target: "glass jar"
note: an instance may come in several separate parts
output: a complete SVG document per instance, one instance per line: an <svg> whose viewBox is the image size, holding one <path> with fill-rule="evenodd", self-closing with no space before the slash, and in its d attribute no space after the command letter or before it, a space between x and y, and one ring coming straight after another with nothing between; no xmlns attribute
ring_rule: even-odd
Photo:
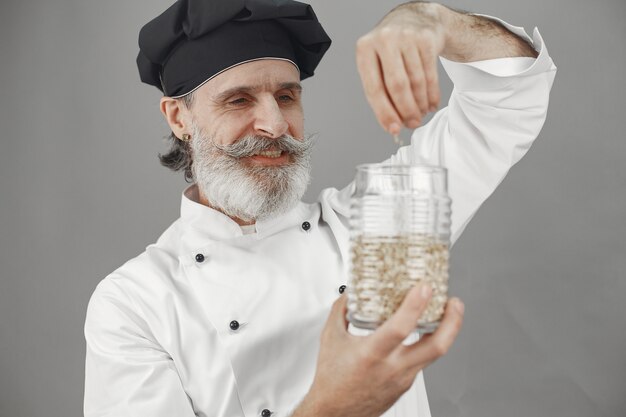
<svg viewBox="0 0 626 417"><path fill-rule="evenodd" d="M433 332L440 322L448 296L448 283L451 201L447 193L447 170L437 166L413 165L366 164L358 166L355 181L355 191L351 199L350 224L350 242L351 264L348 291L348 320L358 328L375 329L393 314L400 305L409 289L419 283L425 282L431 284L433 290L431 299L425 311L416 324L416 330L422 333Z"/></svg>

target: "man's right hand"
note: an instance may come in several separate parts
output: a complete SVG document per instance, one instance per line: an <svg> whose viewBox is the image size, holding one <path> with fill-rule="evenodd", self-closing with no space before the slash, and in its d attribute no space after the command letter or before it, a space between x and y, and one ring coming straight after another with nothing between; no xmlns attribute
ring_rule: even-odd
<svg viewBox="0 0 626 417"><path fill-rule="evenodd" d="M334 304L322 334L316 374L311 389L292 417L332 416L337 417L379 417L397 401L412 385L419 371L447 352L462 326L464 304L457 298L450 299L440 326L434 333L422 336L418 342L408 346L401 343L414 331L420 316L425 309L431 294L430 285L421 285L410 290L396 313L372 334L364 337L351 335L347 330L346 309L347 298L344 294Z"/></svg>

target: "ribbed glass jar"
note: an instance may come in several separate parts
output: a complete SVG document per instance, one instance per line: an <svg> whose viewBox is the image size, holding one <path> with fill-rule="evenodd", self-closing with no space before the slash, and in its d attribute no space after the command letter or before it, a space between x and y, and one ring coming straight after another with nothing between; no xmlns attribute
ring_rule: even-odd
<svg viewBox="0 0 626 417"><path fill-rule="evenodd" d="M448 296L448 270L450 234L450 199L447 193L447 172L445 168L435 166L415 165L366 164L358 166L355 181L355 191L351 200L350 224L351 268L348 290L348 320L358 328L375 329L393 314L402 302L409 289L420 282L431 283L433 290L433 295L426 310L416 324L416 330L423 333L430 332L437 328L443 313Z"/></svg>

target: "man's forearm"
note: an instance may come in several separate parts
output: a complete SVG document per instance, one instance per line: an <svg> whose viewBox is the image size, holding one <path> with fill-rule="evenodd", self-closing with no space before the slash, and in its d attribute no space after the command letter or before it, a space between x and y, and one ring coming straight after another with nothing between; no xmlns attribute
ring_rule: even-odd
<svg viewBox="0 0 626 417"><path fill-rule="evenodd" d="M445 34L445 44L440 56L458 62L468 62L507 57L537 57L537 53L527 41L512 33L497 21L459 11L454 10L440 4L424 2L411 2L399 6L395 10L403 9L410 10L423 16L435 17Z"/></svg>

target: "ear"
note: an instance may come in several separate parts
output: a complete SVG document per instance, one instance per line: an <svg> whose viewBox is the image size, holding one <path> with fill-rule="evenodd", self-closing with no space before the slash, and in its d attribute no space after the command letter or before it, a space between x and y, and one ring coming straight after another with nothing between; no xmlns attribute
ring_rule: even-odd
<svg viewBox="0 0 626 417"><path fill-rule="evenodd" d="M172 131L177 138L182 140L184 132L185 133L191 134L191 125L188 121L192 119L189 110L182 101L169 97L165 96L160 99L160 109Z"/></svg>

